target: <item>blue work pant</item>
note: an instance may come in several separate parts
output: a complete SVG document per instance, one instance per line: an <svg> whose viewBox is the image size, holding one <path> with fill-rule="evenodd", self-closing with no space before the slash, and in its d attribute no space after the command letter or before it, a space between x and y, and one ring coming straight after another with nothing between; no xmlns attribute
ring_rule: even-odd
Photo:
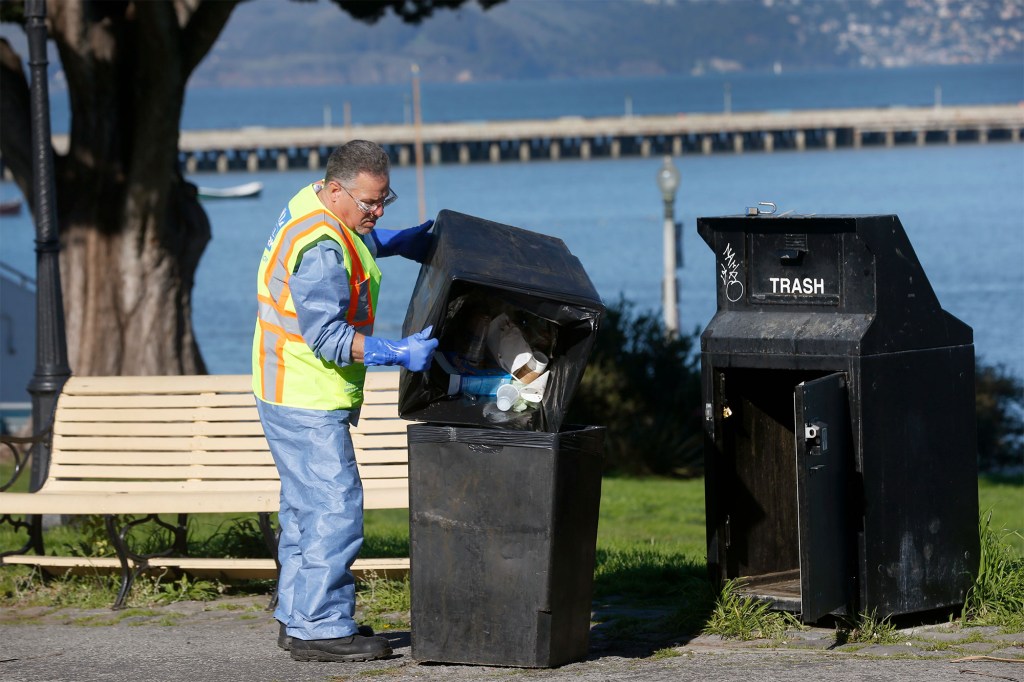
<svg viewBox="0 0 1024 682"><path fill-rule="evenodd" d="M303 640L347 637L357 632L354 579L350 570L363 543L363 491L356 464L349 427L359 414L344 410L323 411L274 405L257 400L260 419L281 479L279 559L281 565L275 618L286 625L288 635Z"/></svg>

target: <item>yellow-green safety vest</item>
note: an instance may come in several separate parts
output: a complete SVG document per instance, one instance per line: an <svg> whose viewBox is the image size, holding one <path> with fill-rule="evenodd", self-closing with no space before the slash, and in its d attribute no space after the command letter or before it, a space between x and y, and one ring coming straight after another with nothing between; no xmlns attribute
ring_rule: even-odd
<svg viewBox="0 0 1024 682"><path fill-rule="evenodd" d="M289 285L290 276L298 270L304 254L326 239L340 245L349 279L349 305L345 320L364 335L372 335L381 277L381 272L361 238L325 207L316 194L323 185L322 181L304 188L292 198L278 222L278 228L269 240L260 264L257 283L258 313L252 352L253 391L259 399L275 404L321 410L349 409L361 406L366 368L361 362L342 366L317 358L302 337Z"/></svg>

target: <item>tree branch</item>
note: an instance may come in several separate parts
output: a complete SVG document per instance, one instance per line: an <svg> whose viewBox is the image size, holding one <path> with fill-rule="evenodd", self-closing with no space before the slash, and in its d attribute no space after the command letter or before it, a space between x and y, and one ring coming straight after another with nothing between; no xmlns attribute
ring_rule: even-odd
<svg viewBox="0 0 1024 682"><path fill-rule="evenodd" d="M404 23L418 24L432 15L434 11L441 9L456 9L469 0L333 0L339 7L355 19L371 24L375 23L384 16L389 7ZM485 10L505 0L477 0L478 4Z"/></svg>
<svg viewBox="0 0 1024 682"><path fill-rule="evenodd" d="M185 22L181 38L182 50L182 75L186 80L213 46L222 31L239 0L205 0L199 4ZM181 0L177 0L177 4L185 4Z"/></svg>
<svg viewBox="0 0 1024 682"><path fill-rule="evenodd" d="M6 39L0 38L0 109L0 119L4 122L0 129L0 154L3 158L3 163L11 172L15 180L25 197L32 197L32 168L30 98L29 85L19 55L15 52Z"/></svg>

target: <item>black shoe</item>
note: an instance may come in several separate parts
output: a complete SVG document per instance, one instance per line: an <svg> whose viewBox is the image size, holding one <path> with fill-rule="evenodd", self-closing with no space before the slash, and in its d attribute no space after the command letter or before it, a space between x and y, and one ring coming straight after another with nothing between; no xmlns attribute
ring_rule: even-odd
<svg viewBox="0 0 1024 682"><path fill-rule="evenodd" d="M367 661L382 658L391 654L392 650L388 642L385 638L377 636L368 637L357 634L348 637L332 639L310 640L293 639L290 653L292 660L301 661L338 662L343 661Z"/></svg>
<svg viewBox="0 0 1024 682"><path fill-rule="evenodd" d="M282 649L289 652L291 649L293 638L287 634L285 624L280 623L277 645ZM367 625L361 625L358 629L358 634L367 637L373 637L375 633L372 627Z"/></svg>

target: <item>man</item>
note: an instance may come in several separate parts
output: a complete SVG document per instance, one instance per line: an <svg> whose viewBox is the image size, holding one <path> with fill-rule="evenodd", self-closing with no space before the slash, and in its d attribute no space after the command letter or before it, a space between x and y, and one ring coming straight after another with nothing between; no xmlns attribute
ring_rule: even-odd
<svg viewBox="0 0 1024 682"><path fill-rule="evenodd" d="M403 231L374 229L385 208L397 198L390 186L390 163L385 151L375 143L356 139L334 150L328 160L324 180L303 188L292 198L282 213L264 251L258 274L258 315L253 344L253 387L262 424L281 479L278 601L274 616L282 623L278 642L295 660L318 661L370 660L391 654L387 640L354 622L355 590L351 568L363 541L363 496L349 429L358 419L366 366L401 365L414 372L427 369L438 340L429 338L430 328L397 341L372 337L381 274L374 258L397 254L422 262L430 245L432 221Z"/></svg>

